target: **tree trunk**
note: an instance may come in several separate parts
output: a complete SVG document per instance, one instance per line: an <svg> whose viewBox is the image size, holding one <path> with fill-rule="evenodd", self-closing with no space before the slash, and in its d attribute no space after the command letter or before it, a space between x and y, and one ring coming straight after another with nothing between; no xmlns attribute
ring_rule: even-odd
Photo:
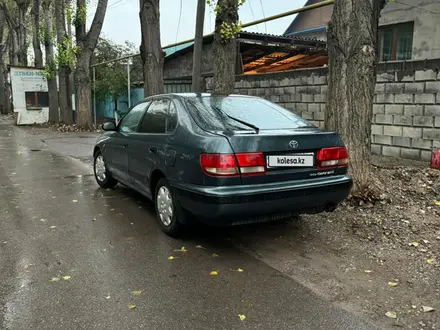
<svg viewBox="0 0 440 330"><path fill-rule="evenodd" d="M237 53L237 44L236 37L232 36L230 39L226 40L221 36L221 30L222 24L226 24L230 26L233 24L238 24L238 0L219 0L217 5L219 9L217 12L215 26L213 49L214 67L214 93L230 94L234 92L235 88L235 76Z"/></svg>
<svg viewBox="0 0 440 330"><path fill-rule="evenodd" d="M84 54L78 58L77 63L77 67L75 73L76 90L77 100L77 115L76 122L79 126L88 128L92 128L92 115L90 110L91 108L91 90L90 67L91 56L87 54Z"/></svg>
<svg viewBox="0 0 440 330"><path fill-rule="evenodd" d="M18 64L17 47L18 47L17 42L16 34L14 30L12 29L10 29L9 44L9 64L13 66L15 66Z"/></svg>
<svg viewBox="0 0 440 330"><path fill-rule="evenodd" d="M43 67L43 58L40 41L40 14L39 16L40 8L40 1L38 0L34 0L33 3L33 17L32 28L33 36L34 60L34 66L39 68Z"/></svg>
<svg viewBox="0 0 440 330"><path fill-rule="evenodd" d="M142 37L141 44L141 55L143 67L144 85L144 97L164 93L163 69L164 55L161 47L160 32L160 23L159 0L140 0L140 13L141 33Z"/></svg>
<svg viewBox="0 0 440 330"><path fill-rule="evenodd" d="M201 70L202 64L203 38L204 19L205 13L205 8L206 0L198 0L197 9L196 21L195 36L193 57L192 86L192 91L195 93L200 93L202 88L201 84L202 78L202 68Z"/></svg>
<svg viewBox="0 0 440 330"><path fill-rule="evenodd" d="M69 67L68 74L67 88L68 94L69 95L68 102L69 108L73 110L73 104L72 97L74 93L74 75L71 69ZM71 41L72 39L73 41L72 28L72 24L71 17L66 18L67 28L67 34ZM65 3L66 7L71 7L71 4L72 0L65 0Z"/></svg>
<svg viewBox="0 0 440 330"><path fill-rule="evenodd" d="M25 0L14 0L17 4L18 10L18 24L16 29L18 46L18 64L22 66L28 66L28 60L27 55L28 47L27 40L26 17L27 11L29 3Z"/></svg>
<svg viewBox="0 0 440 330"><path fill-rule="evenodd" d="M101 31L105 16L108 0L98 0L96 11L89 31L86 34L86 27L85 23L76 25L76 36L77 44L80 49L77 59L75 74L77 101L77 105L76 109L77 115L77 125L87 128L92 128L91 101L91 87L90 70L91 58L97 43ZM86 5L85 0L77 0L77 8L81 8Z"/></svg>
<svg viewBox="0 0 440 330"><path fill-rule="evenodd" d="M53 29L52 24L52 13L51 6L52 0L43 0L44 28L44 41L46 60L46 70L50 71L50 76L47 80L48 84L49 100L49 122L55 123L60 121L59 114L59 108L58 93L56 63L55 64L54 54L52 33Z"/></svg>
<svg viewBox="0 0 440 330"><path fill-rule="evenodd" d="M3 38L4 36L4 29L6 25L6 19L2 10L0 8L0 114L7 114L7 106L6 101L7 103L6 90L6 81L4 57L4 53L5 47Z"/></svg>
<svg viewBox="0 0 440 330"><path fill-rule="evenodd" d="M69 125L73 123L73 116L72 109L69 102L69 98L71 97L68 93L68 76L69 68L61 63L58 67L59 93L60 118L62 122ZM65 12L64 1L55 1L55 14L56 20L57 42L61 46L67 37L66 31Z"/></svg>
<svg viewBox="0 0 440 330"><path fill-rule="evenodd" d="M373 101L376 78L377 54L377 44L378 26L380 11L384 4L385 0L335 0L332 17L328 27L328 37L329 71L328 94L325 117L325 125L327 129L337 131L341 136L348 149L350 157L350 172L354 179L353 196L363 196L368 191L371 183L371 155L370 151L371 131L371 126L373 111Z"/></svg>

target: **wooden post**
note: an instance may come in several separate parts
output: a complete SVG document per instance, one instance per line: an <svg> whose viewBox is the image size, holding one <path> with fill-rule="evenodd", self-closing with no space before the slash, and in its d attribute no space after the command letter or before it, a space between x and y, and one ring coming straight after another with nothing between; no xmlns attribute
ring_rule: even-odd
<svg viewBox="0 0 440 330"><path fill-rule="evenodd" d="M201 76L202 58L203 36L204 19L205 11L205 0L198 0L197 9L196 21L195 36L193 58L193 64L192 87L192 91L195 93L201 93Z"/></svg>

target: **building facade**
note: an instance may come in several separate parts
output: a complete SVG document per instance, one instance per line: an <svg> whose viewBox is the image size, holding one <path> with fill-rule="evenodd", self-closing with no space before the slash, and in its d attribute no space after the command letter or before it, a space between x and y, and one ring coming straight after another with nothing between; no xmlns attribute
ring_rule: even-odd
<svg viewBox="0 0 440 330"><path fill-rule="evenodd" d="M440 58L440 38L437 37L440 32L440 0L397 0L387 4L382 11L379 24L380 28L379 35L379 61L412 60L418 60ZM331 17L333 5L323 7L298 14L285 32L284 34L288 36L309 37L321 40L326 40L326 27ZM310 5L321 2L323 0L309 0L305 5Z"/></svg>

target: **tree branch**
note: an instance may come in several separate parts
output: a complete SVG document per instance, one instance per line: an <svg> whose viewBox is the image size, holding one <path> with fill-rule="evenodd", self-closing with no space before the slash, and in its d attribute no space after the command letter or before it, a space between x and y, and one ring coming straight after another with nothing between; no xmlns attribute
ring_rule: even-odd
<svg viewBox="0 0 440 330"><path fill-rule="evenodd" d="M101 31L105 16L108 2L108 0L98 0L98 4L96 10L90 29L86 37L87 46L92 52L94 48L95 48ZM84 1L82 0L77 0L80 1Z"/></svg>

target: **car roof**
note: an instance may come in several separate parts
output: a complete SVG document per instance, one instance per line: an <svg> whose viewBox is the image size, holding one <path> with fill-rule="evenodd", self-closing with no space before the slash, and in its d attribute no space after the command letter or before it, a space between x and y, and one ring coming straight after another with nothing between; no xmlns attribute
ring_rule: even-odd
<svg viewBox="0 0 440 330"><path fill-rule="evenodd" d="M225 94L205 93L167 93L165 94L160 94L152 96L150 96L144 99L144 101L149 100L156 99L154 98L171 97L189 98L200 97L221 96L236 97L253 98L257 98L257 97L245 95L235 94Z"/></svg>

